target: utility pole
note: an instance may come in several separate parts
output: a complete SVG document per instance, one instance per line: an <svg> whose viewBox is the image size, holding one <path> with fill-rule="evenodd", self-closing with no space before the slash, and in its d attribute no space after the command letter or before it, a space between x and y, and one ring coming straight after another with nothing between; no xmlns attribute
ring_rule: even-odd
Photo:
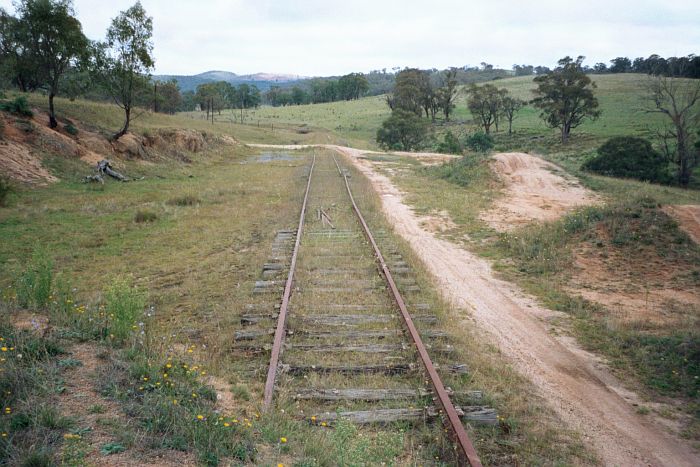
<svg viewBox="0 0 700 467"><path fill-rule="evenodd" d="M158 111L158 107L157 88L157 82L158 81L154 82L154 89L153 104L154 112L157 113Z"/></svg>

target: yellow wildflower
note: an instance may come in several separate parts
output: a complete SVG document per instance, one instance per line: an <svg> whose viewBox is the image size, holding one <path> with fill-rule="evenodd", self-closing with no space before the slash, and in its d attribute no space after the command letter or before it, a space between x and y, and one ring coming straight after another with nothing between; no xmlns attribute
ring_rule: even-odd
<svg viewBox="0 0 700 467"><path fill-rule="evenodd" d="M287 443L287 438L285 437L281 437L280 440L281 443L283 444Z"/></svg>
<svg viewBox="0 0 700 467"><path fill-rule="evenodd" d="M197 419L199 420L203 420L204 418L204 416L202 415L197 415Z"/></svg>

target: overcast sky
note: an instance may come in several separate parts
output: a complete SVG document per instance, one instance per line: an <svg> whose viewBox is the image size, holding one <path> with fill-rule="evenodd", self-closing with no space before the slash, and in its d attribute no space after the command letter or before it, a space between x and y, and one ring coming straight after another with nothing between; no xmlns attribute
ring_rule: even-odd
<svg viewBox="0 0 700 467"><path fill-rule="evenodd" d="M475 65L483 61L506 68L515 63L552 65L564 55L586 55L588 65L620 56L638 57L657 53L663 56L700 54L700 0L590 0L584 1L538 0L202 0L142 0L143 7L154 19L156 74L194 74L210 70L225 70L241 74L268 72L318 76L396 67L412 66L424 68ZM87 36L92 39L102 38L111 18L133 4L133 0L74 0L75 9ZM0 0L0 6L12 11L12 0Z"/></svg>

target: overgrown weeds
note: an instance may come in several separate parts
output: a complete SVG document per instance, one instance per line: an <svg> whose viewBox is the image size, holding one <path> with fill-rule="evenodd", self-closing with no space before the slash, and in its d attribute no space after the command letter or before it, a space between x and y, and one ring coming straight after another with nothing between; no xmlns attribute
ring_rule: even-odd
<svg viewBox="0 0 700 467"><path fill-rule="evenodd" d="M480 153L466 155L459 159L441 165L426 167L421 170L431 176L442 179L460 186L465 187L477 180L481 180L491 177L491 172L488 166L488 157Z"/></svg>
<svg viewBox="0 0 700 467"><path fill-rule="evenodd" d="M156 213L152 211L148 210L138 210L134 217L134 223L147 223L154 222L158 217Z"/></svg>
<svg viewBox="0 0 700 467"><path fill-rule="evenodd" d="M20 116L27 117L32 117L33 113L25 96L19 96L14 99L10 101L0 102L0 110L6 111Z"/></svg>
<svg viewBox="0 0 700 467"><path fill-rule="evenodd" d="M7 206L8 199L10 194L14 192L14 188L9 179L3 176L0 176L0 207Z"/></svg>
<svg viewBox="0 0 700 467"><path fill-rule="evenodd" d="M183 359L163 357L140 345L135 345L114 355L101 371L102 390L106 395L119 401L129 417L138 421L140 430L150 448L159 449L173 449L181 451L195 451L201 464L216 465L225 458L245 462L254 459L255 452L252 440L253 434L251 421L242 415L218 413L215 409L216 395L214 390L201 381L205 371L193 362Z"/></svg>
<svg viewBox="0 0 700 467"><path fill-rule="evenodd" d="M19 276L16 282L16 297L19 305L26 308L32 307L38 309L47 307L52 296L52 288L54 284L53 266L53 262L46 251L42 249L37 249L34 253L27 267Z"/></svg>
<svg viewBox="0 0 700 467"><path fill-rule="evenodd" d="M197 197L191 194L186 194L167 200L167 204L171 205L182 206L193 206L201 202Z"/></svg>
<svg viewBox="0 0 700 467"><path fill-rule="evenodd" d="M0 321L0 405L0 465L53 465L52 458L61 442L62 433L73 426L73 420L61 415L52 403L53 397L60 392L61 385L60 370L56 364L56 358L63 353L63 348L53 335L38 336L28 331L19 331L4 321ZM10 312L6 304L0 304L0 312L7 316ZM26 464L33 459L36 464Z"/></svg>
<svg viewBox="0 0 700 467"><path fill-rule="evenodd" d="M124 343L131 333L140 328L137 324L138 320L143 314L146 304L146 299L145 294L136 287L129 278L123 277L114 280L108 287L104 295L105 309L108 319L108 329L110 337L116 342Z"/></svg>

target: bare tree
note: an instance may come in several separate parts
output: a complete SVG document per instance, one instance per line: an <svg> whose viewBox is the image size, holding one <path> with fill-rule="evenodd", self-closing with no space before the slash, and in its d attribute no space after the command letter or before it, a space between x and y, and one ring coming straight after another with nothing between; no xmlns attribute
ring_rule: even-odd
<svg viewBox="0 0 700 467"><path fill-rule="evenodd" d="M526 103L525 101L519 99L506 94L501 101L501 110L503 115L508 122L508 134L511 135L512 133L512 123L515 118L517 113Z"/></svg>
<svg viewBox="0 0 700 467"><path fill-rule="evenodd" d="M455 107L455 102L458 92L457 83L457 69L453 67L445 71L442 77L442 85L436 92L438 107L442 109L445 117L445 121L449 121L450 114Z"/></svg>
<svg viewBox="0 0 700 467"><path fill-rule="evenodd" d="M667 124L659 133L664 145L663 149L667 156L677 167L677 182L684 187L688 186L693 170L698 164L699 160L697 151L693 146L692 138L693 138L692 130L700 121L700 81L681 78L658 76L650 79L648 87L648 92L651 103L646 110L647 112L660 113L668 117Z"/></svg>

